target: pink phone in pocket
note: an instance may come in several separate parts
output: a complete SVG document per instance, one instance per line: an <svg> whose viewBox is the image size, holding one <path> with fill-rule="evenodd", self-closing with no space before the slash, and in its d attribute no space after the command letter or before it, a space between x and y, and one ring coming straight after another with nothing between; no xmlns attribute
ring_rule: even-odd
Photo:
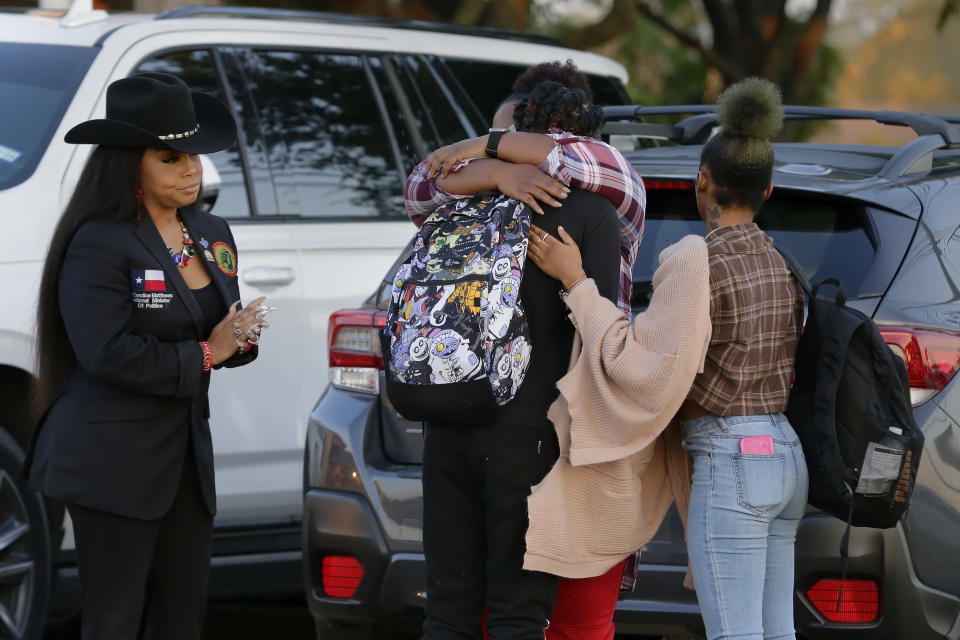
<svg viewBox="0 0 960 640"><path fill-rule="evenodd" d="M747 454L770 455L775 453L773 437L769 435L762 435L758 436L750 436L741 438L739 443L740 452Z"/></svg>

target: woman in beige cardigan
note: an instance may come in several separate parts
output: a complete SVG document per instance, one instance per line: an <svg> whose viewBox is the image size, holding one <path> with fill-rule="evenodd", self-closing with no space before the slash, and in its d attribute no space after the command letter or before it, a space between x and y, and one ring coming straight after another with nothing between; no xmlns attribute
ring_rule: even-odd
<svg viewBox="0 0 960 640"><path fill-rule="evenodd" d="M561 456L553 468L528 499L530 521L524 567L561 576L558 601L604 601L612 615L620 584L603 581L605 594L595 593L599 582L581 579L601 576L651 539L674 499L685 519L690 490L688 457L681 447L682 436L672 419L684 400L695 376L702 368L710 336L708 265L706 244L701 236L688 236L662 251L653 281L654 292L648 309L631 321L612 303L601 297L581 266L579 249L561 227L559 240L534 226L528 254L542 270L562 282L565 298L578 332L569 373L557 383L561 395L548 412L558 434ZM609 621L604 628L582 627L578 633L547 633L547 638L612 638L613 628Z"/></svg>

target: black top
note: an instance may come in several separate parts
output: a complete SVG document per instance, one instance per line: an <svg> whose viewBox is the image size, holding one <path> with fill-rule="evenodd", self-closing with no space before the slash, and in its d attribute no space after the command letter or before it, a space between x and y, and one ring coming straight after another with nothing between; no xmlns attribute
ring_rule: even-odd
<svg viewBox="0 0 960 640"><path fill-rule="evenodd" d="M199 289L191 289L191 290L202 313L203 318L200 324L200 334L204 341L208 339L213 329L225 315L223 310L224 304L217 289L212 280L207 285Z"/></svg>
<svg viewBox="0 0 960 640"><path fill-rule="evenodd" d="M552 430L552 425L546 416L549 407L559 394L555 384L568 370L575 330L568 316L569 310L559 296L563 284L545 275L529 257L525 263L520 295L527 316L533 350L526 376L514 399L501 409L497 420ZM545 215L533 214L533 223L556 238L558 226L562 225L580 247L585 273L595 281L601 295L616 303L618 296L620 265L620 240L618 218L615 208L604 198L591 192L573 190L561 208L544 207Z"/></svg>

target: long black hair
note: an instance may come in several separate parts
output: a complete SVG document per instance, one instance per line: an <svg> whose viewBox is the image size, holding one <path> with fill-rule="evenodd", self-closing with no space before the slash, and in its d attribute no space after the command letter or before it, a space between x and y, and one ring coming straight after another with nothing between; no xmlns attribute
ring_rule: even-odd
<svg viewBox="0 0 960 640"><path fill-rule="evenodd" d="M76 365L76 358L68 338L62 317L59 301L59 282L61 269L70 243L79 228L88 221L134 219L138 214L137 191L139 187L141 166L144 149L107 147L95 148L86 164L71 198L53 233L43 270L38 301L36 354L39 373L33 387L33 409L36 416L40 416L63 390Z"/></svg>
<svg viewBox="0 0 960 640"><path fill-rule="evenodd" d="M581 89L567 87L555 81L547 80L536 85L527 98L517 103L514 113L514 120L519 131L538 133L545 133L554 128L583 136L595 137L603 122L603 114L601 108L593 104L586 93Z"/></svg>
<svg viewBox="0 0 960 640"><path fill-rule="evenodd" d="M764 193L771 181L774 162L774 150L770 139L782 129L783 111L779 87L766 79L748 78L729 87L717 99L717 120L722 130L710 139L702 149L701 164L706 166L715 185L714 197L721 207L736 204L748 206L756 213L764 201Z"/></svg>

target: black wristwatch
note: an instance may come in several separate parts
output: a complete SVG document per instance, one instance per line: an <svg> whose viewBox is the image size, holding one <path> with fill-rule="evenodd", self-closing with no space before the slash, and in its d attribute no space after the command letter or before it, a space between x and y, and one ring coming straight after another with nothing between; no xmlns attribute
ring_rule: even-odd
<svg viewBox="0 0 960 640"><path fill-rule="evenodd" d="M497 152L500 141L503 135L511 130L504 128L490 128L488 134L488 139L485 152L488 157L496 159L498 157Z"/></svg>

